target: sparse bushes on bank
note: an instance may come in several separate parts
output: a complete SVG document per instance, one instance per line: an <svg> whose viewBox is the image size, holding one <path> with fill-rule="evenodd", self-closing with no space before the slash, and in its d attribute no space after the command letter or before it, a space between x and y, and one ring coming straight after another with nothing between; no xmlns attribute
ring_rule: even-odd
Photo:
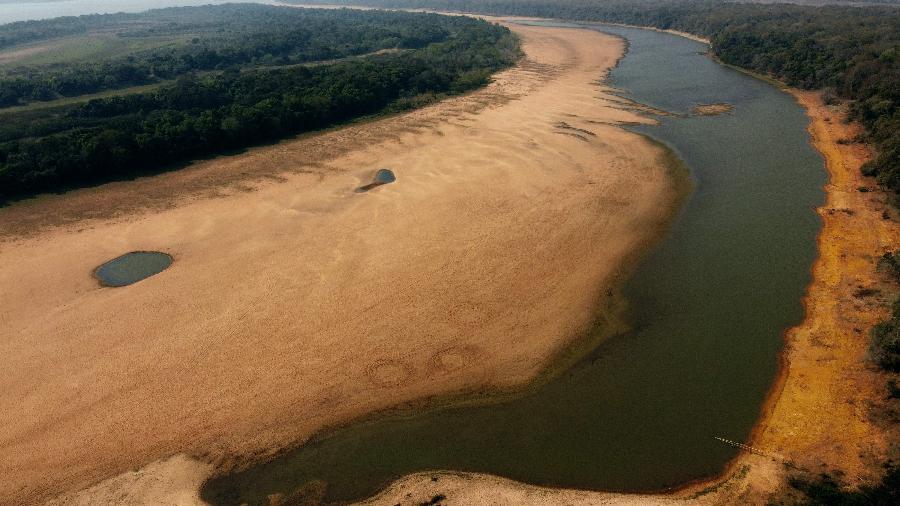
<svg viewBox="0 0 900 506"><path fill-rule="evenodd" d="M877 263L877 269L891 277L895 281L900 282L900 250L896 250L896 251L884 253L879 259Z"/></svg>
<svg viewBox="0 0 900 506"><path fill-rule="evenodd" d="M794 478L790 480L790 485L805 496L797 503L804 506L894 506L900 503L900 467L889 465L880 483L874 486L863 487L858 490L849 490L840 486L832 476L824 474L813 480Z"/></svg>
<svg viewBox="0 0 900 506"><path fill-rule="evenodd" d="M900 296L893 303L891 316L886 320L878 324L872 328L871 332L870 355L873 361L883 369L894 372L900 372Z"/></svg>

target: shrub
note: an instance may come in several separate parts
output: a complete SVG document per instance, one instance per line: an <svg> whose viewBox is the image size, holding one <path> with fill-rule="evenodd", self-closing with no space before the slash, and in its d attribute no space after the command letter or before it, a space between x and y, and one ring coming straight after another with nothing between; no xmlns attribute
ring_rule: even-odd
<svg viewBox="0 0 900 506"><path fill-rule="evenodd" d="M894 280L900 282L900 249L893 252L886 252L879 259L877 263L877 269L879 272L883 272L887 274Z"/></svg>
<svg viewBox="0 0 900 506"><path fill-rule="evenodd" d="M871 331L871 340L869 353L872 360L882 368L889 371L900 372L900 296L895 301L892 307L892 314L890 318L876 325Z"/></svg>
<svg viewBox="0 0 900 506"><path fill-rule="evenodd" d="M857 506L884 506L900 504L900 468L888 464L882 483L869 487L862 487L858 491L844 490L831 475L823 474L814 480L807 480L799 478L792 478L789 482L793 488L803 493L805 498L799 503L806 506Z"/></svg>

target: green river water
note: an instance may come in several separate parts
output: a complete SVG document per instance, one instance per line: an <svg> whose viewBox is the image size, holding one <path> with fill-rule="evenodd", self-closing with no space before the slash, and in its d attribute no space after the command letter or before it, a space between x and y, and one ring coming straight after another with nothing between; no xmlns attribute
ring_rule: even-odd
<svg viewBox="0 0 900 506"><path fill-rule="evenodd" d="M489 404L450 407L381 417L340 429L265 464L209 481L202 496L215 504L266 504L266 494L291 492L313 480L325 481L327 501L346 501L371 496L398 476L424 470L453 470L491 473L533 484L584 489L641 491L665 489L718 473L737 450L714 439L715 435L742 442L747 438L778 369L784 331L802 318L801 298L808 283L820 222L813 209L823 200L824 169L822 160L810 146L804 112L789 95L766 83L720 65L703 55L706 46L677 36L641 29L598 26L599 30L627 38L630 50L607 81L630 99L671 112L686 114L696 105L723 102L734 105L733 113L717 116L664 116L660 125L634 128L670 146L688 166L694 186L666 238L646 257L624 289L632 331L604 340L573 366L523 395Z"/></svg>
<svg viewBox="0 0 900 506"><path fill-rule="evenodd" d="M140 251L128 253L104 263L94 271L94 275L104 286L115 287L127 286L157 274L168 268L172 262L172 257L166 253L156 252Z"/></svg>

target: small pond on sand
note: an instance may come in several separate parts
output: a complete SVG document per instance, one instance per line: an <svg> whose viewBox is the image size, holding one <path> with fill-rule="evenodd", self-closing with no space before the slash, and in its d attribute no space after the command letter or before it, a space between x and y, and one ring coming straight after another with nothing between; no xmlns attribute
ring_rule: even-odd
<svg viewBox="0 0 900 506"><path fill-rule="evenodd" d="M172 257L168 254L157 252L140 251L128 253L106 262L97 268L94 272L95 277L105 286L118 287L129 285L159 273L168 268L172 262Z"/></svg>
<svg viewBox="0 0 900 506"><path fill-rule="evenodd" d="M393 171L389 169L383 168L376 172L372 182L357 188L355 192L360 193L366 192L372 189L385 184L396 182L396 177Z"/></svg>
<svg viewBox="0 0 900 506"><path fill-rule="evenodd" d="M607 81L627 98L676 114L660 117L660 125L633 127L672 148L689 168L694 185L668 235L643 262L625 288L632 331L601 342L580 361L545 384L514 399L377 418L343 428L268 462L207 482L201 495L215 504L265 504L268 493L289 493L315 480L326 485L326 501L354 500L372 495L398 476L424 470L454 470L490 473L533 484L584 489L636 491L664 489L718 473L738 451L713 437L745 441L760 413L761 406L777 372L784 331L802 319L801 299L809 280L820 222L814 208L822 202L826 174L820 156L810 147L804 111L788 94L766 83L723 66L706 57L703 44L666 33L601 25L592 28L627 38L630 50ZM689 115L698 104L731 104L732 113L714 116Z"/></svg>

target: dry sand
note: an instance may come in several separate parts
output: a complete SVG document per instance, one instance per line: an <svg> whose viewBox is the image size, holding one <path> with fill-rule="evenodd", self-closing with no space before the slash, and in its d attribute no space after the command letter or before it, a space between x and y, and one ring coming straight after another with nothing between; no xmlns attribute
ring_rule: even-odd
<svg viewBox="0 0 900 506"><path fill-rule="evenodd" d="M425 473L404 477L366 504L403 506L420 504L439 494L446 496L448 504L485 505L545 504L550 505L635 504L655 505L684 504L709 505L734 504L766 504L784 492L789 473L811 478L826 471L851 488L876 482L890 453L890 442L898 440L897 427L884 421L885 376L867 360L868 330L887 315L892 287L875 270L876 258L900 244L900 229L895 212L886 203L886 195L860 174L860 166L872 156L866 145L845 142L860 133L859 125L847 123L843 108L824 106L819 93L790 90L812 119L809 129L815 148L823 155L829 175L826 203L817 210L824 222L818 240L819 255L813 267L813 279L804 299L806 314L804 322L787 332L782 371L749 443L755 448L784 459L742 452L720 478L688 486L672 494L648 495L599 493L539 488L491 476L456 473ZM859 289L875 289L875 294L861 295ZM784 461L790 461L797 469L789 471Z"/></svg>
<svg viewBox="0 0 900 506"><path fill-rule="evenodd" d="M714 103L712 104L699 104L692 109L692 114L704 116L714 116L731 113L734 107L730 104L724 103Z"/></svg>
<svg viewBox="0 0 900 506"><path fill-rule="evenodd" d="M198 164L178 172L20 203L0 211L0 369L0 504L39 503L58 495L63 503L185 504L196 501L196 488L214 465L225 465L235 458L263 458L328 426L413 401L450 393L519 386L534 378L590 321L626 270L626 262L658 234L676 197L664 150L614 124L647 120L620 105L598 81L624 52L621 40L592 31L516 26L528 57L484 90L402 116L361 124ZM174 256L174 265L162 273L126 288L102 288L90 274L98 264L131 250L161 250ZM380 167L393 168L398 181L362 194L353 192Z"/></svg>
<svg viewBox="0 0 900 506"><path fill-rule="evenodd" d="M825 470L842 473L847 484L856 485L877 479L875 463L884 457L887 439L897 439L871 415L880 409L884 379L866 360L867 329L886 314L884 296L856 297L858 288L878 288L882 282L872 268L878 253L900 242L898 222L883 219L884 197L880 192L859 193L858 188L874 186L859 175L859 166L871 155L865 145L838 143L857 134L859 126L842 123L843 112L823 105L817 93L794 92L813 120L809 128L816 146L825 158L830 176L826 203L818 210L825 224L819 238L820 255L813 269L814 278L806 298L807 316L802 324L788 332L783 373L773 391L750 444L780 454L810 473ZM545 489L490 476L448 472L411 475L399 480L367 504L419 504L441 493L453 504L761 504L785 485L786 471L780 460L743 453L720 478L665 495L631 495ZM212 468L200 460L179 455L151 464L138 472L127 472L78 493L61 497L63 503L197 504L196 491ZM517 27L524 37L531 62L547 50L538 51L537 33L551 34L547 31ZM494 92L505 83L526 81L519 70L505 73L491 89L464 100L470 101ZM530 96L548 84L545 80L515 102L498 107L492 114L531 100ZM575 35L552 31L554 35L567 40ZM192 187L203 188L202 178L195 178ZM486 111L474 113L479 126ZM435 380L410 376L408 380L420 382ZM57 487L72 489L75 485L72 480ZM428 114L447 107L448 103L429 110ZM579 32L577 38L595 36ZM38 214L35 223L47 221ZM166 201L159 194L153 202ZM502 92L484 103L492 103ZM556 73L551 83L561 80Z"/></svg>

